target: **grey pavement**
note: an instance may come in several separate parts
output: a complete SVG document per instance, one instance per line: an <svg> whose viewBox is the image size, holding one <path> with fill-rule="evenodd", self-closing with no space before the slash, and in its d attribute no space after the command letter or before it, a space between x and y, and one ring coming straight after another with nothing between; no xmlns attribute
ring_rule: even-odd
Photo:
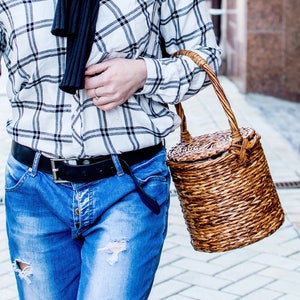
<svg viewBox="0 0 300 300"><path fill-rule="evenodd" d="M279 230L268 238L246 247L222 253L203 253L193 251L175 191L173 186L171 196L171 202L168 234L163 251L160 265L155 280L153 289L149 300L185 300L189 299L208 300L229 300L234 299L255 300L259 299L270 300L276 299L287 300L300 300L300 190L296 188L288 188L278 189L278 193L286 215L285 222ZM275 182L300 182L300 103L293 103L279 99L254 94L248 95L241 94L233 83L227 77L220 77L222 83L236 116L239 126L251 126L263 137L261 141L268 161L272 176ZM197 135L228 128L227 120L211 86L184 104L189 129L192 135ZM4 205L0 205L0 300L17 299L14 277L10 265L5 234L5 223ZM6 118L9 112L6 99L2 94L0 98L1 104L0 119L0 140L1 144L0 153L0 171L1 197L3 194L3 169L10 142L4 130ZM167 148L179 141L179 130L169 136L167 140Z"/></svg>

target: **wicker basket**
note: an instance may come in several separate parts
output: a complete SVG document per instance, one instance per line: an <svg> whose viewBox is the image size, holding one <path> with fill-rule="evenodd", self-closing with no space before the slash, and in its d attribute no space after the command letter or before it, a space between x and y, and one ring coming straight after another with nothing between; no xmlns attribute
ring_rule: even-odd
<svg viewBox="0 0 300 300"><path fill-rule="evenodd" d="M260 141L260 137L252 128L239 128L231 108L218 79L213 70L202 57L191 51L181 50L174 55L187 55L205 71L211 80L214 89L229 121L230 130L221 131L192 138L187 129L186 120L181 104L176 105L177 112L182 119L181 128L181 141L168 151L168 163L179 198L186 224L191 237L191 242L195 250L207 252L220 252L239 248L256 242L272 234L280 227L284 220L284 214L269 169Z"/></svg>

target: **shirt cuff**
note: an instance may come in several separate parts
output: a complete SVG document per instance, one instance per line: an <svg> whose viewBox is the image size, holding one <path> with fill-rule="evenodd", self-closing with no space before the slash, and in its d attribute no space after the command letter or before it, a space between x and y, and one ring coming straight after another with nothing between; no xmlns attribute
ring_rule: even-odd
<svg viewBox="0 0 300 300"><path fill-rule="evenodd" d="M147 72L147 78L145 82L144 87L136 92L136 94L145 94L152 95L156 93L159 88L161 83L163 82L163 77L161 65L158 59L145 58L143 57L144 60L146 64Z"/></svg>

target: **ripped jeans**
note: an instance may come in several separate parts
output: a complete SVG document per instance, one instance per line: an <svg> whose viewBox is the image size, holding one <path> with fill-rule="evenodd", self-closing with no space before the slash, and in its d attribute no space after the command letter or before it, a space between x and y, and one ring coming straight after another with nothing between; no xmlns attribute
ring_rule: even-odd
<svg viewBox="0 0 300 300"><path fill-rule="evenodd" d="M15 272L20 299L37 300L96 300L139 300L148 298L159 261L164 240L166 236L169 199L170 176L165 161L165 148L151 159L132 166L132 171L147 193L157 200L161 210L159 215L154 214L142 201L131 176L123 173L121 166L116 165L118 174L112 177L84 184L65 183L55 184L51 175L37 171L38 159L31 168L18 162L10 155L7 163L6 174L6 194L5 199L8 237L10 253Z"/></svg>

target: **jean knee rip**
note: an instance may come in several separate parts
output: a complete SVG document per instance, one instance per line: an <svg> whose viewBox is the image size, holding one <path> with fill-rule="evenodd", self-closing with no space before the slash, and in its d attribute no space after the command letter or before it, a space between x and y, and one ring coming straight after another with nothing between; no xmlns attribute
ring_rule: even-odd
<svg viewBox="0 0 300 300"><path fill-rule="evenodd" d="M112 255L107 259L107 261L110 265L114 265L119 259L119 254L122 252L126 251L127 247L126 249L127 244L126 240L123 240L119 241L109 242L106 247L100 248L99 247L98 251L104 251Z"/></svg>
<svg viewBox="0 0 300 300"><path fill-rule="evenodd" d="M24 281L28 284L32 283L31 282L30 276L31 278L33 274L32 272L31 265L27 262L24 261L20 259L16 259L13 263L13 268L14 270L18 275L21 280L26 280Z"/></svg>

